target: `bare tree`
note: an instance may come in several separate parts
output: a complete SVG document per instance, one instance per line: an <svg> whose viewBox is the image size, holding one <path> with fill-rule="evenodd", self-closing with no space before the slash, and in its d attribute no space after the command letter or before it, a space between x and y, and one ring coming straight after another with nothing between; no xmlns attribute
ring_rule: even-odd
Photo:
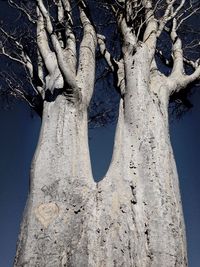
<svg viewBox="0 0 200 267"><path fill-rule="evenodd" d="M168 113L169 99L174 95L187 90L200 76L199 58L194 51L198 51L199 42L192 17L197 16L200 8L198 1L172 0L138 0L82 1L54 0L50 1L38 0L34 2L8 0L9 4L26 16L26 21L36 26L36 32L29 29L30 38L24 42L23 33L17 38L15 33L1 27L1 55L23 67L25 75L30 83L29 91L25 90L24 83L20 83L15 76L6 71L1 73L11 93L23 99L42 116L42 124L40 136L31 168L30 192L24 214L14 266L46 266L50 267L61 266L132 266L136 267L159 266L187 266L185 232L177 173L169 136ZM87 110L94 90L96 50L101 53L107 63L106 70L113 73L114 86L120 94L119 114L112 159L110 166L103 180L97 183L93 179L91 170L88 143L88 119ZM112 29L117 32L118 40L114 45L118 53L113 52L110 38ZM110 30L101 30L101 24L112 25ZM184 39L183 28L190 31L189 37ZM31 44L35 49L27 49L27 44ZM103 22L97 17L98 13L103 17ZM106 14L111 14L106 22Z"/></svg>

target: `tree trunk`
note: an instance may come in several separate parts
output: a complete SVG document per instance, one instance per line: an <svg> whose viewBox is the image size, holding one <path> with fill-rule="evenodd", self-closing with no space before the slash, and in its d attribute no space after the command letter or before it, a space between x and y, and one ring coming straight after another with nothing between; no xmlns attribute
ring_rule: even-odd
<svg viewBox="0 0 200 267"><path fill-rule="evenodd" d="M99 183L98 211L101 228L99 240L100 248L99 264L96 266L110 266L159 267L163 266L168 267L183 267L187 266L187 261L185 235L184 225L177 173L169 137L168 114L168 107L169 91L161 76L156 74L156 80L152 75L150 80L150 72L147 47L143 44L132 58L129 54L126 61L125 57L126 83L126 92L124 100L121 104L119 118L115 140L114 150L112 162L107 174L103 181Z"/></svg>
<svg viewBox="0 0 200 267"><path fill-rule="evenodd" d="M82 105L76 105L69 102L65 96L58 96L55 102L44 102L43 120L40 137L36 152L32 163L30 191L22 225L15 266L39 267L46 266L50 267L63 266L94 266L90 257L90 250L93 250L93 242L96 238L92 238L93 227L91 218L94 212L92 205L94 202L94 189L95 185L92 178L89 156L87 129L87 108Z"/></svg>
<svg viewBox="0 0 200 267"><path fill-rule="evenodd" d="M169 95L167 86L159 75L150 73L147 49L143 44L134 55L125 61L126 81L126 94L120 105L119 119L117 128L112 162L107 174L102 181L97 184L92 179L87 140L87 112L85 107L71 105L63 96L59 96L55 102L45 103L42 128L38 147L32 164L30 193L22 227L15 266L46 266L50 267L65 266L81 267L85 266L94 267L130 266L139 267L187 267L184 226L177 174L169 137L168 116L168 103Z"/></svg>

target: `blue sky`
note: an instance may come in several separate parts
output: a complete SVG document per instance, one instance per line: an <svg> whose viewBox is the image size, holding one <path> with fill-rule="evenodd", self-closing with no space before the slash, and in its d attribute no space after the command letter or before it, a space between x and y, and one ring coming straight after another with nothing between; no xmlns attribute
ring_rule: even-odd
<svg viewBox="0 0 200 267"><path fill-rule="evenodd" d="M37 116L31 117L30 109L21 103L19 103L7 110L0 109L0 123L1 127L0 136L0 238L0 267L11 267L15 252L16 243L20 222L28 191L29 175L29 169L31 161L37 141L40 125L40 121ZM200 107L200 91L193 95L194 108L179 121L175 121L171 126L171 135L180 178L182 197L186 224L190 267L199 267L200 257L200 233L199 229L200 221L200 177L199 173L200 159L200 125L199 121ZM113 126L90 130L90 143L92 162L95 176L98 178L104 175L108 166L111 157L114 132Z"/></svg>

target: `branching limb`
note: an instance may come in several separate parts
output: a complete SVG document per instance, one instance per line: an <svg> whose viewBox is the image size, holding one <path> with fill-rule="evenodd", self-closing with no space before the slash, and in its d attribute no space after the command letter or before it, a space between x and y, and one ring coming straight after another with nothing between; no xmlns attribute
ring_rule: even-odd
<svg viewBox="0 0 200 267"><path fill-rule="evenodd" d="M180 38L178 37L177 32L177 22L175 18L174 17L171 33L172 46L173 58L173 67L172 71L171 76L182 75L184 74L183 57L182 42Z"/></svg>
<svg viewBox="0 0 200 267"><path fill-rule="evenodd" d="M194 72L192 74L188 75L184 74L184 73L174 76L175 75L171 75L168 77L168 81L170 90L170 94L173 94L174 92L178 92L183 89L186 88L187 88L188 85L200 79L200 64L199 66L200 59L199 59L194 62L190 60L187 60L185 59L187 63L188 64L194 68Z"/></svg>
<svg viewBox="0 0 200 267"><path fill-rule="evenodd" d="M117 91L121 94L119 95L123 96L125 92L125 82L124 63L122 58L120 61L116 61L111 55L106 48L105 39L106 38L102 35L98 34L97 37L98 43L100 50L101 53L104 57L108 65L112 71L114 75L115 80L115 84Z"/></svg>
<svg viewBox="0 0 200 267"><path fill-rule="evenodd" d="M115 66L113 65L117 64L115 60L116 59L113 59L111 55L106 48L105 39L106 39L105 36L98 34L97 35L97 39L101 54L103 55L108 65L113 72L115 70Z"/></svg>
<svg viewBox="0 0 200 267"><path fill-rule="evenodd" d="M170 88L170 94L174 93L172 92L177 92L185 88L191 83L200 78L200 72L199 59L195 62L184 59L182 45L181 39L178 37L177 32L177 21L174 17L171 33L171 38L173 45L172 44L173 60L173 66L171 74L168 78L169 81L171 85ZM195 70L194 71L191 75L186 75L184 69L184 62L191 65Z"/></svg>
<svg viewBox="0 0 200 267"><path fill-rule="evenodd" d="M0 54L5 56L11 60L21 64L24 66L26 66L26 64L23 60L13 56L7 52L6 52L5 48L1 43L0 50Z"/></svg>
<svg viewBox="0 0 200 267"><path fill-rule="evenodd" d="M143 4L145 8L145 18L146 28L144 33L143 40L147 45L149 49L149 58L151 63L153 59L155 54L157 37L156 35L157 33L158 24L154 16L154 12L156 7L153 9L152 5L152 1L148 0L145 0Z"/></svg>
<svg viewBox="0 0 200 267"><path fill-rule="evenodd" d="M70 1L68 0L61 0L63 7L64 12L62 13L65 15L64 18L65 36L65 40L66 44L64 51L65 58L67 61L70 68L71 66L71 70L75 75L76 71L77 58L76 51L76 41L74 33L72 29L73 24L73 20L71 14L71 8Z"/></svg>
<svg viewBox="0 0 200 267"><path fill-rule="evenodd" d="M32 108L34 108L34 104L32 103L31 98L24 90L23 88L23 84L20 83L19 80L17 82L16 79L15 80L14 75L10 75L9 73L4 72L0 72L0 78L1 76L8 87L9 91L9 95L14 96L16 98L23 100Z"/></svg>
<svg viewBox="0 0 200 267"><path fill-rule="evenodd" d="M83 38L80 47L80 52L78 68L77 75L77 81L79 85L79 86L82 90L83 97L85 101L88 105L91 98L93 91L94 84L95 78L95 53L97 42L97 38L95 29L89 17L88 10L86 6L83 1L79 4L80 10L80 16L81 22L83 26Z"/></svg>
<svg viewBox="0 0 200 267"><path fill-rule="evenodd" d="M128 26L124 17L122 15L119 17L118 24L119 24L123 39L123 43L122 50L125 56L126 54L127 56L134 53L135 50L137 45L137 37L133 31L132 27Z"/></svg>
<svg viewBox="0 0 200 267"><path fill-rule="evenodd" d="M200 7L199 7L195 8L195 9L190 11L188 15L182 18L179 22L177 26L177 29L188 19L193 15L196 13L200 10ZM181 17L177 18L177 21L179 18ZM182 14L184 14L183 12Z"/></svg>
<svg viewBox="0 0 200 267"><path fill-rule="evenodd" d="M45 28L51 40L56 56L57 61L60 71L62 74L64 80L65 88L66 91L70 90L70 94L72 90L76 96L78 93L78 89L76 84L75 75L70 71L69 67L64 59L62 47L61 46L57 36L54 31L53 28L50 17L46 8L44 5L42 0L37 0L37 2L41 15L45 21ZM40 53L42 54L45 52L44 51Z"/></svg>
<svg viewBox="0 0 200 267"><path fill-rule="evenodd" d="M39 51L44 62L45 66L47 70L50 75L54 73L55 69L58 67L57 64L55 55L52 51L49 46L48 39L45 28L44 24L44 20L42 15L39 9L37 7L37 13L38 17L37 24L37 43Z"/></svg>
<svg viewBox="0 0 200 267"><path fill-rule="evenodd" d="M159 37L161 34L163 30L167 23L168 22L172 20L176 17L179 12L183 7L185 3L185 0L181 0L177 7L175 9L174 6L175 2L176 4L176 0L166 0L167 4L167 6L163 16L160 20L159 18L159 24L157 33L157 37Z"/></svg>
<svg viewBox="0 0 200 267"><path fill-rule="evenodd" d="M33 64L30 58L26 52L22 44L13 36L7 32L2 28L0 28L0 31L4 34L8 41L12 42L13 47L13 51L11 54L6 48L6 43L4 47L3 41L1 44L0 49L0 54L5 56L10 60L14 62L19 63L25 70L27 74L27 78L28 78L32 87L36 94L42 94L42 90L38 90L37 85L34 81L37 74L35 72L34 74L34 69ZM15 50L15 54L14 52Z"/></svg>
<svg viewBox="0 0 200 267"><path fill-rule="evenodd" d="M18 4L12 0L8 0L8 3L13 7L17 9L21 12L27 17L29 21L35 24L36 22L29 13L28 10L25 9L25 7L23 7Z"/></svg>

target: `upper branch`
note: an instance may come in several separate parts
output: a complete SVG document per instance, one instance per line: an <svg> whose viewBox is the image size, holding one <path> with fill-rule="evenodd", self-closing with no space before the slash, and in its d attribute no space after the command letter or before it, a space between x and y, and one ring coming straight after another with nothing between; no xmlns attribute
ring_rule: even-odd
<svg viewBox="0 0 200 267"><path fill-rule="evenodd" d="M0 54L4 55L5 56L10 60L18 63L22 65L24 68L27 74L27 76L29 79L31 85L36 94L42 94L42 89L40 88L38 88L38 84L34 82L36 81L35 76L34 67L31 59L25 50L24 47L20 41L16 38L7 32L1 27L0 26L0 30L2 33L6 38L9 44L9 45L13 46L9 50L5 42L1 42L0 49Z"/></svg>
<svg viewBox="0 0 200 267"><path fill-rule="evenodd" d="M81 42L80 49L79 61L77 75L77 81L79 85L79 86L82 90L82 94L84 99L88 104L90 100L93 92L95 77L95 53L97 42L97 38L95 29L89 17L89 11L83 1L79 4L81 22L83 26L83 38Z"/></svg>
<svg viewBox="0 0 200 267"><path fill-rule="evenodd" d="M143 4L145 8L145 16L146 28L144 33L143 40L147 45L149 50L149 58L151 63L153 59L155 54L156 49L157 33L158 28L158 24L156 20L154 15L154 11L155 11L152 6L152 1L148 0L145 0Z"/></svg>
<svg viewBox="0 0 200 267"><path fill-rule="evenodd" d="M71 8L70 1L68 0L61 0L61 4L62 2L64 13L63 11L64 18L63 16L64 21L65 35L65 41L66 43L65 52L64 52L66 56L65 57L71 67L71 70L75 75L76 71L77 58L76 51L76 41L74 33L72 29L73 23L72 15L71 14L72 10Z"/></svg>
<svg viewBox="0 0 200 267"><path fill-rule="evenodd" d="M173 20L173 18L175 18L179 12L183 7L185 3L185 0L181 0L180 4L175 8L174 7L175 2L176 4L176 0L166 0L167 6L163 16L160 20L159 18L159 25L157 33L157 36L160 36L162 32L168 21Z"/></svg>
<svg viewBox="0 0 200 267"><path fill-rule="evenodd" d="M106 48L105 39L106 38L102 35L99 34L97 35L98 39L98 43L100 50L101 53L104 57L108 65L112 71L114 75L114 80L116 87L117 90L120 94L123 98L123 96L125 92L125 80L124 65L123 57L122 59L118 61L113 58Z"/></svg>
<svg viewBox="0 0 200 267"><path fill-rule="evenodd" d="M35 24L36 21L35 20L31 15L28 10L24 7L21 6L14 1L12 0L8 0L8 3L13 7L17 9L25 15L28 19L28 20L34 24Z"/></svg>
<svg viewBox="0 0 200 267"><path fill-rule="evenodd" d="M71 72L67 64L67 62L63 59L65 59L64 55L63 50L56 34L54 31L49 14L45 6L44 5L42 0L37 0L37 3L40 11L45 21L45 28L47 32L48 33L56 55L58 65L63 77L65 84L65 88L68 92L69 89L73 89L74 92L78 90L77 87L76 83L75 76L72 71Z"/></svg>
<svg viewBox="0 0 200 267"><path fill-rule="evenodd" d="M173 20L173 24L171 32L172 47L173 57L173 67L171 75L183 75L184 73L183 57L182 42L180 38L178 37L177 32L177 22L175 18Z"/></svg>

